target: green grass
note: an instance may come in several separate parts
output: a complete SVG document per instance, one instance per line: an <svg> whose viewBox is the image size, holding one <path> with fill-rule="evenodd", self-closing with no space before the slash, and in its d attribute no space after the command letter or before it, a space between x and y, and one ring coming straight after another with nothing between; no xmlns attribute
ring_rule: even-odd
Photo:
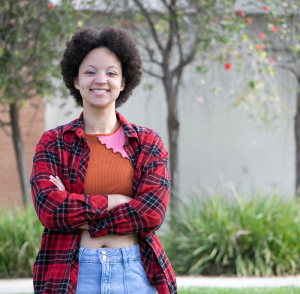
<svg viewBox="0 0 300 294"><path fill-rule="evenodd" d="M178 290L178 294L254 294L300 294L300 288L294 287L281 287L277 288L182 288ZM28 294L26 293L17 293L20 294Z"/></svg>
<svg viewBox="0 0 300 294"><path fill-rule="evenodd" d="M188 288L184 289L184 288L179 289L178 294L254 294L252 293L259 294L300 294L300 288L292 287L280 287L278 288L225 288Z"/></svg>
<svg viewBox="0 0 300 294"><path fill-rule="evenodd" d="M253 195L246 195L242 196L231 186L230 193L217 193L210 195L198 195L190 199L190 203L180 206L177 213L169 222L170 229L161 236L162 243L177 275L218 275L257 276L288 275L300 273L300 199L284 199L279 195L269 193L265 194L258 192Z"/></svg>

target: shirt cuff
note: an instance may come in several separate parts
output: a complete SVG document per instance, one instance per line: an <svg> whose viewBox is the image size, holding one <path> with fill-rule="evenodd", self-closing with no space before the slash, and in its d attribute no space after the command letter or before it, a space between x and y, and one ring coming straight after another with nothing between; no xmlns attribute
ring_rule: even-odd
<svg viewBox="0 0 300 294"><path fill-rule="evenodd" d="M99 195L94 195L90 197L90 201L91 207L92 212L95 213L95 218L93 219L98 219L100 215L101 216L107 216L108 214L108 195L106 194L103 194Z"/></svg>
<svg viewBox="0 0 300 294"><path fill-rule="evenodd" d="M107 236L108 234L108 228L105 228L96 232L92 232L90 229L90 238L94 238L98 237ZM91 227L90 228L91 230Z"/></svg>

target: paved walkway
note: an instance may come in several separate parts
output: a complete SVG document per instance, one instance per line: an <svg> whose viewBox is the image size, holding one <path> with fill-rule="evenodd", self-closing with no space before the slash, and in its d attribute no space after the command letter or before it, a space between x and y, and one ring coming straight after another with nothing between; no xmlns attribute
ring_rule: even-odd
<svg viewBox="0 0 300 294"><path fill-rule="evenodd" d="M177 277L178 287L188 287L192 286L197 287L209 287L230 288L253 287L272 287L293 286L300 287L300 276L279 277L261 278L236 278L214 277L203 277ZM32 279L14 279L12 280L0 280L0 294L19 293L33 293Z"/></svg>

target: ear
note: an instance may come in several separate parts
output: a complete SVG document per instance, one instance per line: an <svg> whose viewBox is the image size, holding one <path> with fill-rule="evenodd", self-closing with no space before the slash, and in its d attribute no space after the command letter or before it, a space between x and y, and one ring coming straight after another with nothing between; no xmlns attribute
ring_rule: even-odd
<svg viewBox="0 0 300 294"><path fill-rule="evenodd" d="M120 91L123 91L125 88L125 83L126 79L124 78L122 78L121 84Z"/></svg>
<svg viewBox="0 0 300 294"><path fill-rule="evenodd" d="M77 76L75 79L74 77L74 84L75 88L79 90L79 81Z"/></svg>

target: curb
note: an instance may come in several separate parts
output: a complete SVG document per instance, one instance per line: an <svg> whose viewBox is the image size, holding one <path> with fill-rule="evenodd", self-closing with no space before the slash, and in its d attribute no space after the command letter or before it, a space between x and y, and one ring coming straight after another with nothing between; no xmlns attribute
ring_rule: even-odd
<svg viewBox="0 0 300 294"><path fill-rule="evenodd" d="M177 277L177 283L179 288L194 287L207 287L224 288L228 288L263 287L282 287L289 286L300 287L300 276L277 277L255 278L218 277L205 277L201 276L193 277ZM33 283L32 279L9 279L5 280L0 280L0 294L21 293L33 293Z"/></svg>
<svg viewBox="0 0 300 294"><path fill-rule="evenodd" d="M203 287L226 288L244 288L253 287L257 288L266 287L284 287L289 286L300 287L300 276L276 277L253 277L249 278L237 277L205 277L200 276L196 277L176 277L178 288L183 287Z"/></svg>
<svg viewBox="0 0 300 294"><path fill-rule="evenodd" d="M18 293L33 293L33 280L31 279L9 279L5 280L0 280L0 292L1 294Z"/></svg>

